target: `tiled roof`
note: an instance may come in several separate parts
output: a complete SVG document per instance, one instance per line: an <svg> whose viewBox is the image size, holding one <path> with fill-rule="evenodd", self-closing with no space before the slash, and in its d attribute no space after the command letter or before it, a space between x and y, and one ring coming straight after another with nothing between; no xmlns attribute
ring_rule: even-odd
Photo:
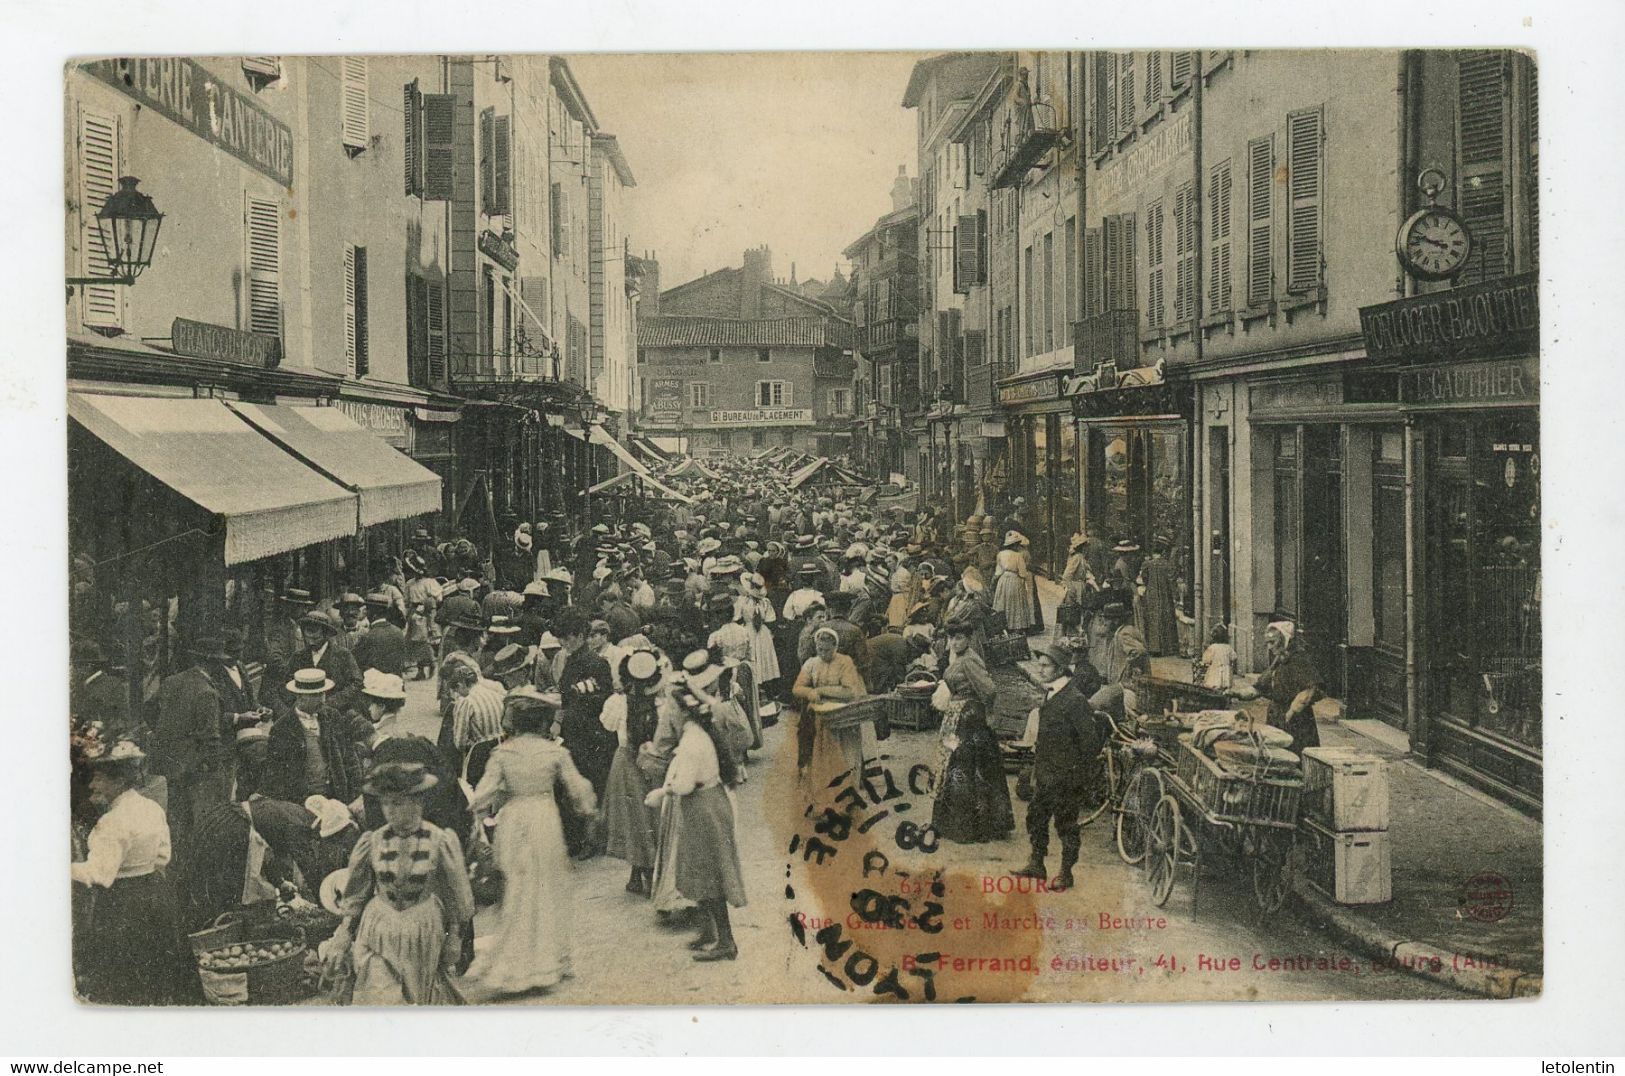
<svg viewBox="0 0 1625 1076"><path fill-rule="evenodd" d="M666 347L779 346L826 347L825 323L819 318L735 319L694 316L658 316L639 319L638 344L643 347Z"/></svg>

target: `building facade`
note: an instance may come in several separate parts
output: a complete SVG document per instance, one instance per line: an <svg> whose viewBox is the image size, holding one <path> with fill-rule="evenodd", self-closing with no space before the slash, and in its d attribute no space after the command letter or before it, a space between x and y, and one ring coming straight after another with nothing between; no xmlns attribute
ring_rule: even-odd
<svg viewBox="0 0 1625 1076"><path fill-rule="evenodd" d="M851 264L854 287L854 353L858 358L860 385L856 396L862 410L859 430L864 448L861 462L865 471L881 483L907 473L904 417L919 411L918 353L919 311L918 233L919 217L914 201L914 184L901 167L892 192L893 209L843 252Z"/></svg>

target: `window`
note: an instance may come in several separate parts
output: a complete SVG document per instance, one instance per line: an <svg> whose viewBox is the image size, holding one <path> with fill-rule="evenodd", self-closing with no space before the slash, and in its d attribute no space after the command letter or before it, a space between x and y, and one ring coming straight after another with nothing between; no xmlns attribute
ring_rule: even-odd
<svg viewBox="0 0 1625 1076"><path fill-rule="evenodd" d="M793 387L792 382L774 380L756 382L756 399L758 407L770 408L792 407Z"/></svg>
<svg viewBox="0 0 1625 1076"><path fill-rule="evenodd" d="M1322 115L1318 108L1289 114L1287 130L1287 163L1289 171L1288 185L1287 252L1288 292L1304 292L1317 287L1323 282L1322 219L1323 196Z"/></svg>
<svg viewBox="0 0 1625 1076"><path fill-rule="evenodd" d="M1173 316L1176 326L1181 326L1195 316L1197 305L1195 292L1196 246L1198 223L1196 219L1194 184L1187 182L1177 189L1175 198L1176 266L1176 291Z"/></svg>
<svg viewBox="0 0 1625 1076"><path fill-rule="evenodd" d="M486 216L500 216L511 212L511 117L496 115L494 108L487 108L480 115L480 176L482 211Z"/></svg>
<svg viewBox="0 0 1625 1076"><path fill-rule="evenodd" d="M851 390L843 388L828 389L827 410L831 416L843 416L849 414L851 410Z"/></svg>
<svg viewBox="0 0 1625 1076"><path fill-rule="evenodd" d="M1046 353L1054 350L1055 342L1054 319L1054 232L1045 232L1042 243L1042 288L1043 349Z"/></svg>
<svg viewBox="0 0 1625 1076"><path fill-rule="evenodd" d="M757 349L757 361L760 363L767 363L772 361L771 348L763 347Z"/></svg>
<svg viewBox="0 0 1625 1076"><path fill-rule="evenodd" d="M433 384L442 384L446 378L445 288L441 281L427 280L424 287L425 303L426 349L429 381Z"/></svg>
<svg viewBox="0 0 1625 1076"><path fill-rule="evenodd" d="M247 329L252 332L280 336L281 322L280 287L280 210L277 201L247 197L246 201L245 222L245 255L247 291Z"/></svg>
<svg viewBox="0 0 1625 1076"><path fill-rule="evenodd" d="M1188 51L1180 51L1171 53L1169 64L1170 70L1170 90L1179 91L1186 89L1189 85L1193 66L1193 54Z"/></svg>
<svg viewBox="0 0 1625 1076"><path fill-rule="evenodd" d="M707 409L713 406L713 385L708 382L689 382L689 404L692 409Z"/></svg>
<svg viewBox="0 0 1625 1076"><path fill-rule="evenodd" d="M787 446L795 444L795 433L793 429L786 428L781 431L781 443Z"/></svg>
<svg viewBox="0 0 1625 1076"><path fill-rule="evenodd" d="M971 287L986 282L982 254L985 242L983 231L985 213L960 216L953 230L954 261L953 268L953 291L963 294L968 293Z"/></svg>
<svg viewBox="0 0 1625 1076"><path fill-rule="evenodd" d="M716 435L718 447L724 450L729 450L732 446L732 436L730 431L718 431Z"/></svg>
<svg viewBox="0 0 1625 1076"><path fill-rule="evenodd" d="M1144 95L1144 103L1146 108L1153 111L1159 107L1163 92L1163 54L1159 50L1146 53L1146 65Z"/></svg>
<svg viewBox="0 0 1625 1076"><path fill-rule="evenodd" d="M404 193L409 196L421 196L423 192L423 105L418 80L414 80L403 87L403 147Z"/></svg>
<svg viewBox="0 0 1625 1076"><path fill-rule="evenodd" d="M1146 316L1146 325L1154 330L1164 325L1164 250L1163 229L1165 217L1163 203L1160 199L1146 206L1146 228L1148 275L1148 290Z"/></svg>
<svg viewBox="0 0 1625 1076"><path fill-rule="evenodd" d="M420 98L422 108L421 129L422 196L426 200L446 201L451 198L452 190L455 126L455 96L451 94L424 94Z"/></svg>
<svg viewBox="0 0 1625 1076"><path fill-rule="evenodd" d="M1402 447L1403 430L1378 429L1373 440L1373 514L1372 519L1374 640L1377 646L1395 653L1402 653L1405 645L1404 582L1406 542L1404 481Z"/></svg>
<svg viewBox="0 0 1625 1076"><path fill-rule="evenodd" d="M1073 343L1072 324L1077 315L1077 223L1075 218L1068 218L1064 228L1062 312L1060 330L1062 346L1069 346Z"/></svg>
<svg viewBox="0 0 1625 1076"><path fill-rule="evenodd" d="M1225 160L1217 164L1210 170L1208 207L1209 225L1208 310L1213 314L1230 310L1232 303L1231 250L1232 170L1231 161Z"/></svg>
<svg viewBox="0 0 1625 1076"><path fill-rule="evenodd" d="M1107 151L1115 143L1117 130L1117 77L1119 62L1118 55L1111 53L1094 53L1093 57L1094 71L1094 103L1092 149L1097 154Z"/></svg>
<svg viewBox="0 0 1625 1076"><path fill-rule="evenodd" d="M1118 122L1118 136L1120 137L1133 131L1136 124L1136 114L1138 103L1135 93L1135 76L1134 53L1126 52L1121 55L1121 66L1118 78L1118 103L1120 107L1120 118Z"/></svg>
<svg viewBox="0 0 1625 1076"><path fill-rule="evenodd" d="M1033 287L1034 281L1034 251L1030 245L1024 249L1023 260L1023 282L1025 286L1025 307L1024 311L1025 335L1025 355L1032 356L1035 352Z"/></svg>
<svg viewBox="0 0 1625 1076"><path fill-rule="evenodd" d="M1247 240L1248 260L1246 284L1248 305L1255 308L1269 303L1273 296L1272 239L1272 201L1274 161L1272 136L1249 141L1248 150L1247 201Z"/></svg>
<svg viewBox="0 0 1625 1076"><path fill-rule="evenodd" d="M1136 222L1134 213L1104 217L1101 228L1087 230L1085 234L1085 285L1087 289L1087 310L1091 316L1114 310L1137 310L1136 264L1134 247Z"/></svg>
<svg viewBox="0 0 1625 1076"><path fill-rule="evenodd" d="M569 206L561 183L551 183L550 192L551 226L554 257L567 257L570 249L570 231Z"/></svg>
<svg viewBox="0 0 1625 1076"><path fill-rule="evenodd" d="M711 348L708 354L708 362L712 364L720 364L722 361L722 356L721 349L717 348Z"/></svg>
<svg viewBox="0 0 1625 1076"><path fill-rule="evenodd" d="M78 198L80 269L85 277L109 276L110 268L95 215L118 188L117 180L122 168L119 117L82 110L79 115L78 150L79 189ZM124 288L114 285L85 285L80 288L82 322L87 326L117 328L123 325Z"/></svg>
<svg viewBox="0 0 1625 1076"><path fill-rule="evenodd" d="M766 430L753 430L751 433L751 444L753 448L759 449L766 446L767 434Z"/></svg>
<svg viewBox="0 0 1625 1076"><path fill-rule="evenodd" d="M352 157L366 149L370 138L370 108L368 88L368 59L363 56L346 56L341 58L340 84L341 142Z"/></svg>
<svg viewBox="0 0 1625 1076"><path fill-rule="evenodd" d="M1473 250L1458 282L1480 282L1509 272L1507 188L1509 184L1508 153L1510 76L1509 53L1498 50L1473 50L1459 53L1457 79L1457 206L1473 237Z"/></svg>
<svg viewBox="0 0 1625 1076"><path fill-rule="evenodd" d="M349 245L345 248L343 272L344 294L344 321L346 374L357 378L366 377L368 370L367 278L366 247Z"/></svg>

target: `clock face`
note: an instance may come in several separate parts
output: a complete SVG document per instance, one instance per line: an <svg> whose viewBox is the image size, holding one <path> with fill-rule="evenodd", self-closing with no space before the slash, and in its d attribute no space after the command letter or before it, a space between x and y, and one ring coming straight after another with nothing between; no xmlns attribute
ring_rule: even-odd
<svg viewBox="0 0 1625 1076"><path fill-rule="evenodd" d="M1440 207L1431 207L1415 213L1401 228L1399 251L1402 260L1414 275L1431 280L1443 279L1454 276L1463 268L1471 251L1471 237L1465 226L1454 213Z"/></svg>

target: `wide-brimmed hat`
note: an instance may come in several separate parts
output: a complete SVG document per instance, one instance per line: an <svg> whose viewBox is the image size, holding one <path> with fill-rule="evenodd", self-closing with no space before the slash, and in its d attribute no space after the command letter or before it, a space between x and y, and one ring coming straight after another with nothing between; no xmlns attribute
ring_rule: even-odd
<svg viewBox="0 0 1625 1076"><path fill-rule="evenodd" d="M591 529L591 533L598 535L610 534L610 527L604 523L596 523Z"/></svg>
<svg viewBox="0 0 1625 1076"><path fill-rule="evenodd" d="M1020 545L1024 546L1030 544L1028 538L1020 532L1012 529L1006 532L1002 544L1007 547L1013 545Z"/></svg>
<svg viewBox="0 0 1625 1076"><path fill-rule="evenodd" d="M690 686L702 690L710 687L724 672L723 666L712 662L708 650L698 649L689 653L683 660L684 682Z"/></svg>
<svg viewBox="0 0 1625 1076"><path fill-rule="evenodd" d="M130 740L119 740L101 754L85 760L86 764L94 766L136 767L143 763L147 757L140 747Z"/></svg>
<svg viewBox="0 0 1625 1076"><path fill-rule="evenodd" d="M525 585L522 592L522 597L549 597L550 595L548 588L545 582L539 581L532 581Z"/></svg>
<svg viewBox="0 0 1625 1076"><path fill-rule="evenodd" d="M550 631L544 630L537 644L537 648L544 651L549 650L557 650L562 649L562 642Z"/></svg>
<svg viewBox="0 0 1625 1076"><path fill-rule="evenodd" d="M316 603L312 594L309 590L300 588L287 588L280 597L280 601L286 604L300 606L313 607Z"/></svg>
<svg viewBox="0 0 1625 1076"><path fill-rule="evenodd" d="M1119 539L1113 548L1113 552L1122 553L1132 553L1139 552L1141 548L1139 544L1131 537L1124 537Z"/></svg>
<svg viewBox="0 0 1625 1076"><path fill-rule="evenodd" d="M718 559L711 568L711 574L718 575L732 574L742 572L744 567L740 557L729 555Z"/></svg>
<svg viewBox="0 0 1625 1076"><path fill-rule="evenodd" d="M285 688L290 693L304 695L324 694L334 687L334 681L328 677L324 670L317 668L308 668L295 671L292 678L286 683Z"/></svg>
<svg viewBox="0 0 1625 1076"><path fill-rule="evenodd" d="M225 650L224 637L215 635L205 635L194 639L189 649L193 656L218 661L229 661L230 657Z"/></svg>
<svg viewBox="0 0 1625 1076"><path fill-rule="evenodd" d="M544 573L541 579L548 583L559 583L567 586L573 584L573 575L569 570L562 567L555 567Z"/></svg>
<svg viewBox="0 0 1625 1076"><path fill-rule="evenodd" d="M438 784L438 778L421 763L402 763L382 763L369 774L363 786L364 794L380 797L412 796L424 794Z"/></svg>
<svg viewBox="0 0 1625 1076"><path fill-rule="evenodd" d="M330 872L321 881L318 888L318 898L323 908L331 914L337 916L341 914L341 901L349 883L350 871L347 866Z"/></svg>
<svg viewBox="0 0 1625 1076"><path fill-rule="evenodd" d="M816 543L815 536L808 534L804 534L795 536L794 547L799 550L810 549L814 547Z"/></svg>
<svg viewBox="0 0 1625 1076"><path fill-rule="evenodd" d="M354 819L347 805L339 800L318 795L312 795L304 800L303 807L315 817L312 828L316 830L319 838L327 838L333 836L354 824Z"/></svg>
<svg viewBox="0 0 1625 1076"><path fill-rule="evenodd" d="M1033 657L1046 657L1056 665L1058 669L1065 671L1069 668L1074 659L1074 655L1070 648L1058 642L1053 642L1048 644L1038 646L1033 649Z"/></svg>
<svg viewBox="0 0 1625 1076"><path fill-rule="evenodd" d="M393 600L387 593L380 591L372 591L365 596L365 605L377 609L387 609L393 605Z"/></svg>
<svg viewBox="0 0 1625 1076"><path fill-rule="evenodd" d="M640 648L628 653L620 662L620 671L623 682L630 682L642 685L646 685L659 679L661 673L658 653L652 649Z"/></svg>
<svg viewBox="0 0 1625 1076"><path fill-rule="evenodd" d="M509 635L516 634L521 631L520 626L516 624L506 615L497 614L491 616L485 630L494 635Z"/></svg>
<svg viewBox="0 0 1625 1076"><path fill-rule="evenodd" d="M816 564L811 562L808 562L801 565L798 569L798 575L805 576L819 576L823 574L824 570Z"/></svg>
<svg viewBox="0 0 1625 1076"><path fill-rule="evenodd" d="M702 557L721 548L721 542L714 538L708 537L700 540L696 548L696 553Z"/></svg>
<svg viewBox="0 0 1625 1076"><path fill-rule="evenodd" d="M463 611L455 614L448 619L446 626L453 629L475 632L483 632L487 629L483 618L475 611Z"/></svg>
<svg viewBox="0 0 1625 1076"><path fill-rule="evenodd" d="M456 589L461 592L471 594L479 589L480 583L479 579L475 576L471 574L465 574L456 582Z"/></svg>
<svg viewBox="0 0 1625 1076"><path fill-rule="evenodd" d="M529 657L528 648L511 643L498 650L492 660L492 671L497 674L505 674L519 671L526 665Z"/></svg>
<svg viewBox="0 0 1625 1076"><path fill-rule="evenodd" d="M319 627L331 634L336 634L341 628L332 614L318 610L313 610L301 616L298 623L302 626L306 625Z"/></svg>
<svg viewBox="0 0 1625 1076"><path fill-rule="evenodd" d="M366 604L365 599L358 593L346 591L342 593L335 604L340 607L353 606L362 606Z"/></svg>
<svg viewBox="0 0 1625 1076"><path fill-rule="evenodd" d="M407 697L404 687L404 680L400 675L370 668L363 672L362 694L374 698L384 700L403 700Z"/></svg>

